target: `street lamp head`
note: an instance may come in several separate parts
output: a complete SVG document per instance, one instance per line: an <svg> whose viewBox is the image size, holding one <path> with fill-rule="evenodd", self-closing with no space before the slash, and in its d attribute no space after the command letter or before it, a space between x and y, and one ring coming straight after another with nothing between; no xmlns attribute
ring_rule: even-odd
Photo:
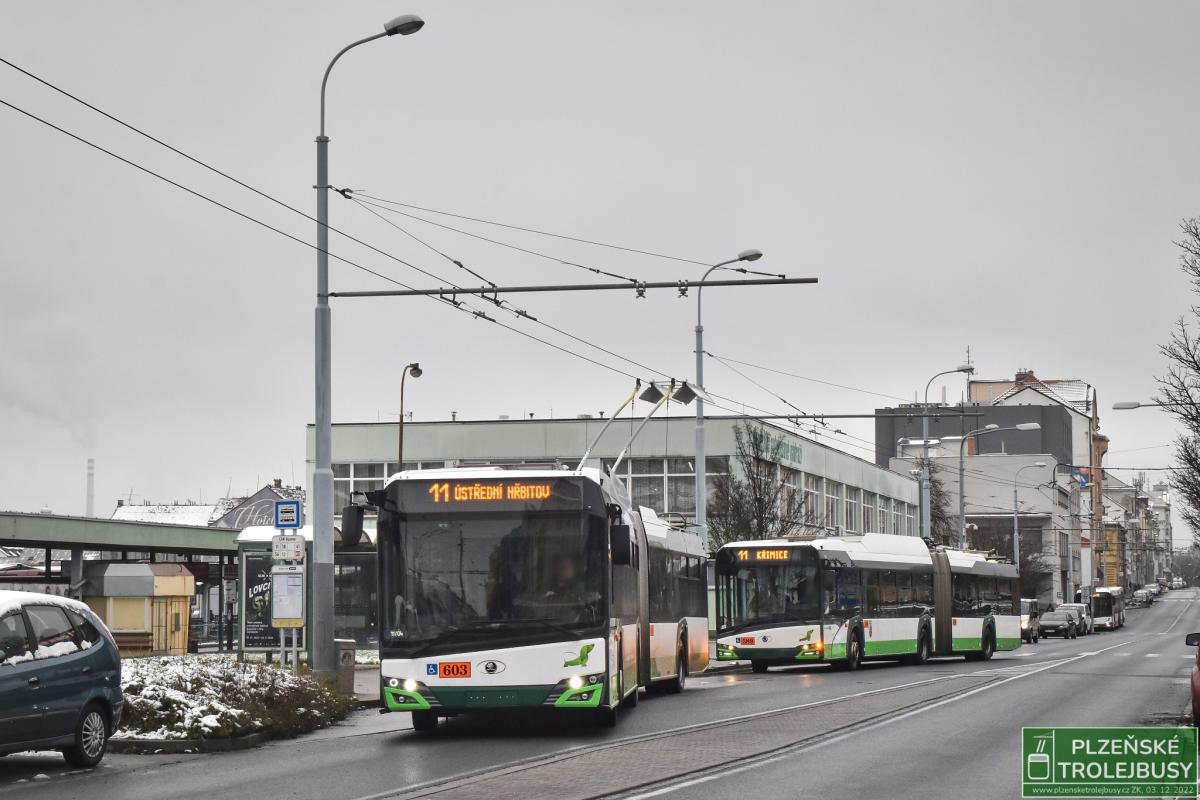
<svg viewBox="0 0 1200 800"><path fill-rule="evenodd" d="M1014 426L1017 431L1036 431L1041 429L1040 423L1032 422L1030 423L1020 423Z"/></svg>
<svg viewBox="0 0 1200 800"><path fill-rule="evenodd" d="M962 364L957 367L955 371L968 374L973 374L975 370L974 366L970 364Z"/></svg>
<svg viewBox="0 0 1200 800"><path fill-rule="evenodd" d="M1047 466L1046 462L1040 461L1032 463L1032 466L1040 468L1043 468Z"/></svg>
<svg viewBox="0 0 1200 800"><path fill-rule="evenodd" d="M762 252L756 249L750 249L738 253L737 260L740 261L746 261L751 262L759 260L763 256Z"/></svg>
<svg viewBox="0 0 1200 800"><path fill-rule="evenodd" d="M984 426L984 430L995 430L999 428L999 425L995 423L991 423Z"/></svg>
<svg viewBox="0 0 1200 800"><path fill-rule="evenodd" d="M408 364L406 368L411 375L415 378L419 378L423 373L423 371L418 363L414 362L415 363Z"/></svg>
<svg viewBox="0 0 1200 800"><path fill-rule="evenodd" d="M1130 401L1115 402L1112 407L1115 410L1130 410L1139 408L1142 405L1138 402Z"/></svg>
<svg viewBox="0 0 1200 800"><path fill-rule="evenodd" d="M384 27L386 35L390 36L398 34L403 35L409 35L414 33L421 29L425 23L419 16L411 14L407 14L395 18L386 23Z"/></svg>

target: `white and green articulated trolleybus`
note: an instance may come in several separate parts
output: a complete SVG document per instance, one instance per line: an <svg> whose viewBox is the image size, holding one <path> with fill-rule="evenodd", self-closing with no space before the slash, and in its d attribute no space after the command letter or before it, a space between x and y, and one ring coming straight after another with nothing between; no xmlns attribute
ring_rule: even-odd
<svg viewBox="0 0 1200 800"><path fill-rule="evenodd" d="M649 509L632 509L623 483L594 469L532 471L479 468L398 473L381 490L365 494L368 503L378 509L379 631L383 709L410 713L418 731L435 729L440 717L502 709L534 707L595 716L601 724L614 725L620 708L636 705L640 686L681 692L689 675L707 668L708 642L704 549L698 536L662 524ZM350 507L343 516L343 526L355 527L363 514Z"/></svg>
<svg viewBox="0 0 1200 800"><path fill-rule="evenodd" d="M720 548L716 556L717 660L749 660L757 673L775 665L829 662L847 669L857 669L863 659L896 659L923 664L930 656L963 655L970 659L988 660L996 650L1015 650L1021 643L1016 569L1012 564L988 560L983 554L928 546L918 537L868 533L860 536L797 538L731 543Z"/></svg>

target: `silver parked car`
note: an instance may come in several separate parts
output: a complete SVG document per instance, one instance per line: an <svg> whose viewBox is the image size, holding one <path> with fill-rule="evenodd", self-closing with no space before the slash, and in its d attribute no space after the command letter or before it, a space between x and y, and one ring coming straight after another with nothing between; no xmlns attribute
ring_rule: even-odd
<svg viewBox="0 0 1200 800"><path fill-rule="evenodd" d="M1059 605L1058 609L1072 612L1076 620L1079 635L1087 635L1094 632L1094 622L1089 605L1081 603L1065 603Z"/></svg>

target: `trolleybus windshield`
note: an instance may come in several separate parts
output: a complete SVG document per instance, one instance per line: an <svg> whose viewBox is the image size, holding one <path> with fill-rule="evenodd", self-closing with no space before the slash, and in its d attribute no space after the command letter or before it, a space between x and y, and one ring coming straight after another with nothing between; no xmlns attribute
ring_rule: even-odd
<svg viewBox="0 0 1200 800"><path fill-rule="evenodd" d="M428 652L431 646L477 640L551 639L577 636L606 623L605 577L609 559L606 518L581 509L576 486L574 503L510 502L502 489L498 503L473 502L465 512L452 504L438 508L425 498L415 513L397 513L404 500L393 492L380 511L378 537L381 577L382 646L400 657Z"/></svg>
<svg viewBox="0 0 1200 800"><path fill-rule="evenodd" d="M722 551L732 556L719 559L718 580L718 630L729 632L775 623L816 623L820 621L821 601L818 572L819 562L815 552L797 548L770 550L762 548L751 548L746 551Z"/></svg>
<svg viewBox="0 0 1200 800"><path fill-rule="evenodd" d="M1107 593L1096 593L1092 595L1092 613L1093 617L1108 617L1112 616L1113 610L1113 596Z"/></svg>

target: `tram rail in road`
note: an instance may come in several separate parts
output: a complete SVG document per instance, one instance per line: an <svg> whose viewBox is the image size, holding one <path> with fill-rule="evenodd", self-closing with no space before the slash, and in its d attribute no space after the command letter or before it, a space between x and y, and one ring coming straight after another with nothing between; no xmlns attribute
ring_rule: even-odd
<svg viewBox="0 0 1200 800"><path fill-rule="evenodd" d="M801 749L815 747L845 736L998 685L1086 657L1082 655L1048 662L984 669L964 674L948 675L809 703L564 750L518 762L361 797L357 800L412 800L442 796L457 798L491 800L498 796L545 796L550 791L561 800L586 800L605 797L651 797L706 780L707 774L720 775ZM1104 652L1131 643L1131 639L1096 652Z"/></svg>

